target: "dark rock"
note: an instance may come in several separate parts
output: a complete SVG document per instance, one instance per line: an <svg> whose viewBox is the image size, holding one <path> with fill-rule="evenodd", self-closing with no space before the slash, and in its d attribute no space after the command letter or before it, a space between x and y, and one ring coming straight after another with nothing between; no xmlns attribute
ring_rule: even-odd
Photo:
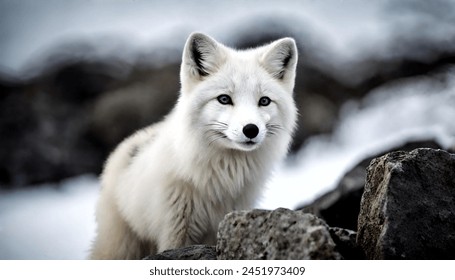
<svg viewBox="0 0 455 280"><path fill-rule="evenodd" d="M4 136L0 138L0 145L3 147L0 152L0 186L18 186L43 183L49 181L58 181L65 178L85 173L95 173L100 172L104 156L96 144L87 135L88 118L86 112L87 105L76 104L64 99L55 98L47 92L31 87L24 87L7 92L0 103L0 134Z"/></svg>
<svg viewBox="0 0 455 280"><path fill-rule="evenodd" d="M177 99L179 88L179 66L176 64L171 64L158 69L151 69L142 74L135 74L138 76L144 75L145 76L137 81L131 81L127 85L105 93L93 102L92 110L88 112L90 116L90 124L89 129L91 136L102 144L109 151L115 148L115 146L125 138L139 129L159 121L171 110Z"/></svg>
<svg viewBox="0 0 455 280"><path fill-rule="evenodd" d="M216 260L216 253L215 246L201 245L195 245L191 246L182 248L167 250L155 255L148 256L143 260Z"/></svg>
<svg viewBox="0 0 455 280"><path fill-rule="evenodd" d="M330 234L336 245L336 250L341 253L344 259L351 260L362 260L366 258L361 248L356 244L357 233L354 231L346 229L335 227L330 227L329 230Z"/></svg>
<svg viewBox="0 0 455 280"><path fill-rule="evenodd" d="M178 64L172 64L158 69L150 68L133 69L130 76L122 76L117 73L122 66L112 61L92 61L74 60L69 58L42 70L43 71L28 81L14 82L3 81L0 76L0 136L0 145L4 148L0 149L0 188L7 188L27 186L49 182L55 182L70 177L88 173L99 174L106 158L119 142L136 130L160 120L172 107L178 94Z"/></svg>
<svg viewBox="0 0 455 280"><path fill-rule="evenodd" d="M442 148L439 144L433 140L417 141L409 142L401 146L391 149L388 151L379 153L373 156L368 157L361 161L346 173L339 182L335 189L325 194L311 203L298 208L305 212L314 214L323 219L331 226L349 229L353 230L357 230L357 221L360 208L360 203L365 183L366 169L372 159L389 152L401 150L402 151L410 151L421 147L438 149Z"/></svg>
<svg viewBox="0 0 455 280"><path fill-rule="evenodd" d="M233 212L227 215L220 224L218 232L217 251L218 259L264 259L269 260L276 259L280 260L289 259L340 259L343 257L335 249L335 244L331 237L326 223L313 215L287 209L281 208L273 211L263 210L241 211Z"/></svg>
<svg viewBox="0 0 455 280"><path fill-rule="evenodd" d="M358 222L358 232L357 243L363 248L368 259L455 259L455 155L442 150L426 149L417 149L411 152L393 152L373 160L367 170L367 181L361 203L361 209Z"/></svg>

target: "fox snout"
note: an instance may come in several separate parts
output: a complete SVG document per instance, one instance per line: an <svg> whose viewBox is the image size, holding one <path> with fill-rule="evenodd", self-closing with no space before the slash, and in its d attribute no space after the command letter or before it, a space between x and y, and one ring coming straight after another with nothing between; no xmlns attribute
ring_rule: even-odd
<svg viewBox="0 0 455 280"><path fill-rule="evenodd" d="M243 134L248 138L252 139L256 137L257 136L259 132L259 128L254 124L250 124L252 123L245 125L242 130Z"/></svg>

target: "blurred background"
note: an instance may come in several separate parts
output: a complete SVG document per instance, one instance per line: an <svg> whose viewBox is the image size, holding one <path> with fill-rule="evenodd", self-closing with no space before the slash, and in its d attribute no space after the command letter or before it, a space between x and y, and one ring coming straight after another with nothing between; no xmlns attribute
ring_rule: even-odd
<svg viewBox="0 0 455 280"><path fill-rule="evenodd" d="M158 121L172 109L179 93L179 66L184 42L192 31L202 31L231 47L244 48L257 46L285 36L295 37L300 51L295 97L300 112L299 125L288 161L276 171L257 207L271 209L278 207L295 208L333 189L343 174L358 162L366 157L411 141L431 141L446 149L454 149L455 139L455 0L391 0L369 1L354 0L252 1L218 1L210 0L188 1L104 0L0 0L0 259L85 259L95 229L94 212L99 187L97 177L108 154L122 139L139 128Z"/></svg>

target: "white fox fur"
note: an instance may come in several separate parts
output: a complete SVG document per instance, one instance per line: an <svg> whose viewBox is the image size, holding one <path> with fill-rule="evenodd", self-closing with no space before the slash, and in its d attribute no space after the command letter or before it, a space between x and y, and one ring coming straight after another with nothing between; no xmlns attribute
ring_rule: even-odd
<svg viewBox="0 0 455 280"><path fill-rule="evenodd" d="M173 111L161 122L141 130L124 140L109 157L101 177L101 192L97 207L97 235L92 247L90 259L136 259L168 249L194 244L215 244L218 223L229 211L252 208L273 168L287 153L295 126L297 113L293 98L293 92L297 59L297 49L293 38L284 38L258 48L246 50L235 50L222 45L204 34L193 33L188 39L184 49L180 74L181 82L181 94Z"/></svg>

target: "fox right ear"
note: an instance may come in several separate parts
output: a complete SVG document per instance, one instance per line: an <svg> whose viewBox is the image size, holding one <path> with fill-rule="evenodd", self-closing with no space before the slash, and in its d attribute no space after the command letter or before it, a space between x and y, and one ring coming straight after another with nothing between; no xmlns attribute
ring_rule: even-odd
<svg viewBox="0 0 455 280"><path fill-rule="evenodd" d="M267 71L275 78L279 80L286 81L290 81L293 83L295 76L296 66L298 57L298 53L295 41L291 38L284 38L271 43L268 50L264 55L262 59L262 62Z"/></svg>
<svg viewBox="0 0 455 280"><path fill-rule="evenodd" d="M182 60L182 64L181 75L189 75L189 78L195 78L199 80L216 72L224 60L221 48L223 47L219 43L207 35L200 33L192 33L185 44Z"/></svg>

